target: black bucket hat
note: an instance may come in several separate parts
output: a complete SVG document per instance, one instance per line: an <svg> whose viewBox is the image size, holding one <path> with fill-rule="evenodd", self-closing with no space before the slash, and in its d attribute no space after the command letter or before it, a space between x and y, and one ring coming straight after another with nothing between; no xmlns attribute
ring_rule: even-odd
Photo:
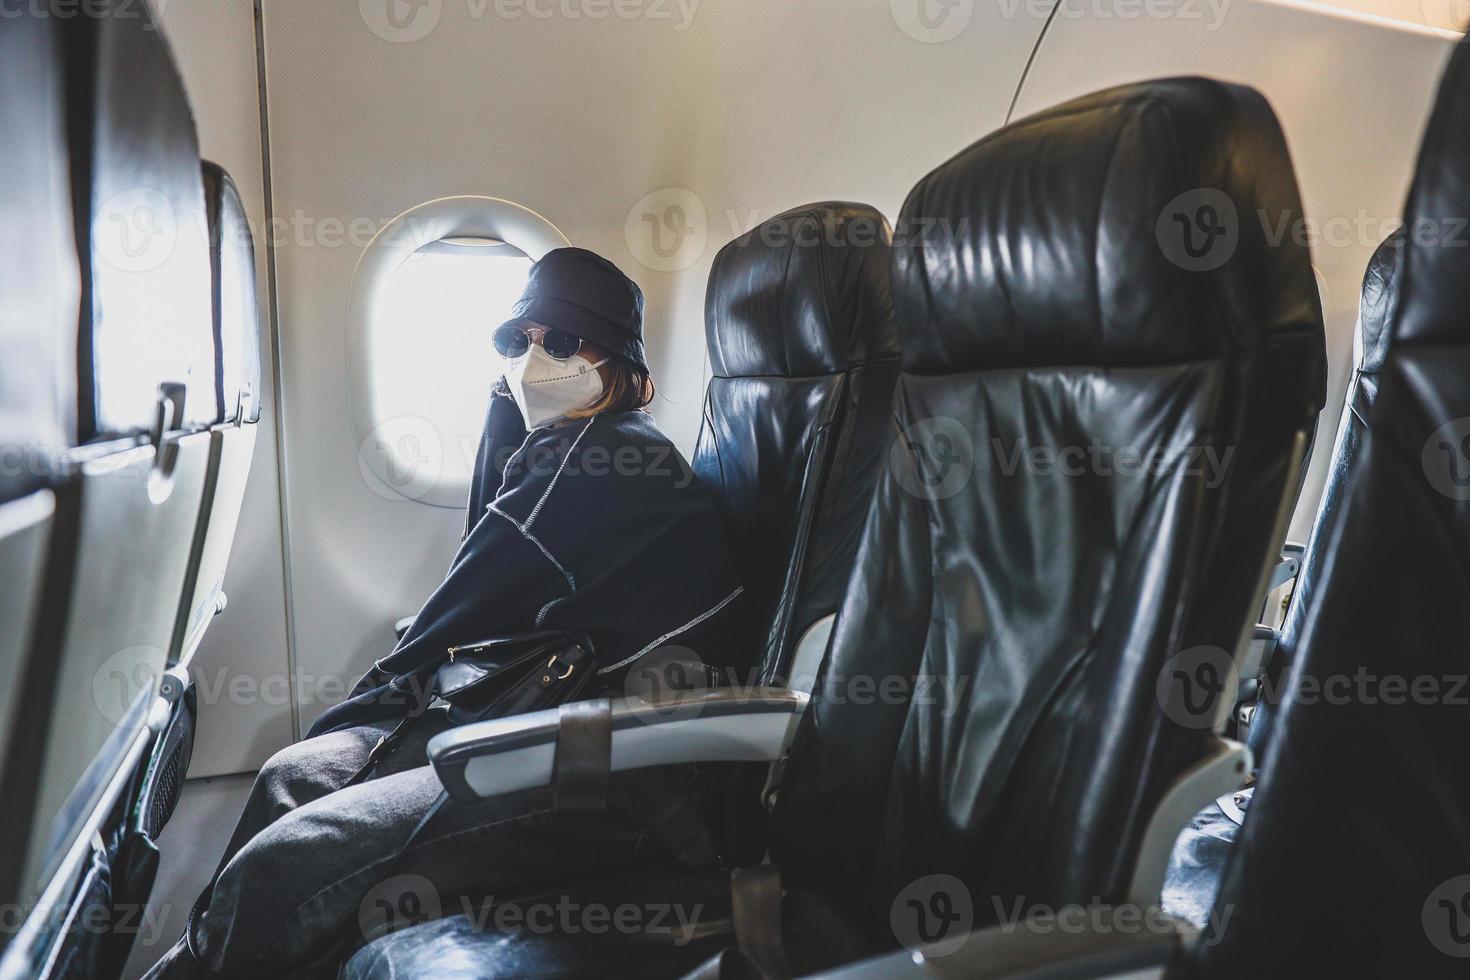
<svg viewBox="0 0 1470 980"><path fill-rule="evenodd" d="M612 262L586 249L567 247L550 251L532 266L524 291L512 309L510 318L503 325L525 326L532 322L565 330L621 356L647 371L642 334L644 299L641 289Z"/></svg>

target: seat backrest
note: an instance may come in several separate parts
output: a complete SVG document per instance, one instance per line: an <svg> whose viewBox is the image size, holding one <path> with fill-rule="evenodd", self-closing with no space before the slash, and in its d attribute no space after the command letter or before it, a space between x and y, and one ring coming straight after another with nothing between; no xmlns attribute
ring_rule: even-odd
<svg viewBox="0 0 1470 980"><path fill-rule="evenodd" d="M1363 281L1354 347L1354 372L1347 389L1345 404L1350 409L1342 412L1333 448L1330 466L1318 506L1317 523L1336 509L1340 496L1356 477L1356 456L1362 440L1364 421L1355 408L1372 404L1377 390L1377 376L1387 349L1388 320L1395 307L1398 292L1400 261L1407 232L1401 228L1384 240L1372 256ZM1303 555L1292 598L1278 644L1264 666L1264 677L1257 706L1249 725L1247 741L1255 760L1262 759L1274 728L1279 693L1297 647L1306 612L1314 599L1323 570L1322 556L1309 546Z"/></svg>
<svg viewBox="0 0 1470 980"><path fill-rule="evenodd" d="M196 648L221 600L224 576L243 503L261 410L260 331L253 239L239 194L230 176L217 165L206 161L202 167L211 269L213 344L215 358L216 422L211 431L210 463L206 479L202 509L169 655L170 663L185 662Z"/></svg>
<svg viewBox="0 0 1470 980"><path fill-rule="evenodd" d="M75 406L75 351L79 285L67 176L64 82L60 34L56 18L18 17L0 32L0 62L5 74L0 93L0 213L6 217L0 224L0 783L6 795L16 792L10 778L14 727L25 711L27 654L34 649L54 523L56 494L65 482L64 467L58 465L72 441ZM0 904L15 901L15 867L0 853ZM14 811L0 803L0 822L8 832Z"/></svg>
<svg viewBox="0 0 1470 980"><path fill-rule="evenodd" d="M36 887L53 880L117 774L142 748L173 636L202 510L217 403L210 303L210 268L196 132L180 77L151 12L120 1L94 3L88 14L63 23L72 212L81 279L77 361L77 437L82 446L73 456L74 488L57 502L58 539L70 552L54 561L68 572L49 581L43 618L61 629L24 689L44 708L43 719L19 734L31 769L19 798L32 808L21 842L29 867L24 880Z"/></svg>
<svg viewBox="0 0 1470 980"><path fill-rule="evenodd" d="M1294 655L1247 816L1222 878L1209 944L1196 947L1195 964L1205 975L1464 977L1470 951L1470 773L1464 760L1470 721L1466 701L1470 627L1470 452L1470 251L1463 234L1470 201L1470 49L1462 41L1451 56L1428 127L1405 213L1407 235L1391 274L1376 339L1364 338L1365 357L1348 404L1351 467L1325 500L1311 538L1311 594L1300 596Z"/></svg>
<svg viewBox="0 0 1470 980"><path fill-rule="evenodd" d="M5 179L0 185L6 218L0 228L0 398L0 503L18 499L56 479L53 458L73 442L75 403L75 322L78 298L77 266L68 189L63 79L59 32L44 18L17 18L17 24L1 38L7 82L0 94L0 158Z"/></svg>
<svg viewBox="0 0 1470 980"><path fill-rule="evenodd" d="M1298 191L1281 131L1266 101L1251 89L1192 77L1125 86L1073 101L997 130L924 178L908 197L895 237L893 284L904 363L893 400L893 442L813 701L798 730L775 809L773 854L793 887L815 889L878 935L890 934L889 907L907 885L933 873L955 875L972 893L976 926L991 923L1018 899L1053 906L1125 899L1146 825L1172 782L1213 746L1227 684L1181 693L1171 681L1176 655L1242 650L1284 527L1326 354L1319 301L1306 248L1270 238L1252 215L1300 218Z"/></svg>
<svg viewBox="0 0 1470 980"><path fill-rule="evenodd" d="M715 257L706 297L706 330L713 376L707 388L703 424L693 460L694 473L716 496L745 588L746 649L759 649L762 681L786 680L794 645L812 624L836 611L851 568L881 458L893 383L898 373L898 348L889 283L890 229L882 214L867 205L829 201L788 210L728 243Z"/></svg>
<svg viewBox="0 0 1470 980"><path fill-rule="evenodd" d="M892 387L898 371L898 351L888 279L891 230L881 213L866 204L823 202L790 209L729 242L714 259L706 299L706 335L712 369L691 469L715 499L745 588L740 622L746 633L731 641L731 650L751 652L757 675L737 678L740 683L786 683L799 641L835 611L848 577L881 458ZM499 463L525 436L519 413L508 399L491 399L469 498L466 533L499 482ZM821 640L808 647L820 657Z"/></svg>
<svg viewBox="0 0 1470 980"><path fill-rule="evenodd" d="M161 384L183 385L183 412L176 425L206 426L216 420L213 332L198 330L199 310L208 310L210 282L197 138L190 108L167 44L152 18L102 3L95 30L73 30L68 55L71 155L78 239L90 244L80 252L84 313L80 331L78 424L81 440L92 443L153 429Z"/></svg>

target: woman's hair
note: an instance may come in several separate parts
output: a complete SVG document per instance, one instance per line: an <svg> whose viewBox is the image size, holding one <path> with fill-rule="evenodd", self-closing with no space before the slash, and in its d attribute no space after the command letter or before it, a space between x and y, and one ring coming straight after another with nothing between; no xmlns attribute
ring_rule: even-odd
<svg viewBox="0 0 1470 980"><path fill-rule="evenodd" d="M602 394L596 401L587 407L568 414L568 419L581 419L605 412L619 412L640 409L651 403L655 395L655 387L649 372L620 355L610 354L607 365L610 375ZM503 375L492 388L492 395L513 397Z"/></svg>
<svg viewBox="0 0 1470 980"><path fill-rule="evenodd" d="M603 394L589 406L567 414L569 419L587 418L605 412L623 412L644 408L654 399L655 387L649 371L618 355L610 353L608 365L610 376L605 385Z"/></svg>

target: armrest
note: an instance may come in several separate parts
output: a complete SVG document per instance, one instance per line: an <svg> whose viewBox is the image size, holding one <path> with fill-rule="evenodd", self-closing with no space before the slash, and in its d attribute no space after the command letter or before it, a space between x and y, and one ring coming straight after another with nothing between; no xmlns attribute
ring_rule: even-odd
<svg viewBox="0 0 1470 980"><path fill-rule="evenodd" d="M416 619L416 614L401 618L395 622L393 630L396 639L401 640L406 633L413 625Z"/></svg>
<svg viewBox="0 0 1470 980"><path fill-rule="evenodd" d="M1196 934L1192 927L1157 910L1127 906L1090 908L1076 905L1059 908L1038 907L1036 919L1022 919L967 934L956 949L954 938L916 951L903 950L819 974L824 978L848 980L893 980L962 977L972 980L994 980L1030 978L1097 978L1162 976L1165 968Z"/></svg>
<svg viewBox="0 0 1470 980"><path fill-rule="evenodd" d="M773 762L781 758L810 697L781 687L750 690L718 689L654 701L632 698L611 701L611 771L618 771L684 763L740 761ZM428 744L428 756L442 784L456 800L469 801L552 784L559 735L560 711L551 709L461 726L437 735Z"/></svg>

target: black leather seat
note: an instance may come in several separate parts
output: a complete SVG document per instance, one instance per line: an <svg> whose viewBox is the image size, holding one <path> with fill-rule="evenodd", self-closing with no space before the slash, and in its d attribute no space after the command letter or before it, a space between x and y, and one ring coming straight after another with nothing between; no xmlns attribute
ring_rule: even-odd
<svg viewBox="0 0 1470 980"><path fill-rule="evenodd" d="M1470 948L1470 786L1463 751L1467 735L1465 636L1470 635L1466 557L1470 552L1466 436L1470 434L1470 250L1464 246L1463 223L1470 200L1470 50L1462 41L1451 57L1424 141L1405 213L1408 234L1396 264L1385 264L1381 328L1363 337L1364 354L1338 451L1347 471L1336 475L1313 530L1307 574L1292 627L1294 647L1248 815L1224 872L1211 929L1217 941L1195 948L1194 971L1208 976L1363 976L1464 977Z"/></svg>
<svg viewBox="0 0 1470 980"><path fill-rule="evenodd" d="M1245 637L1279 543L1305 437L1317 411L1325 343L1307 251L1290 241L1269 245L1256 222L1239 222L1227 255L1210 268L1190 268L1157 229L1192 189L1214 187L1241 215L1300 213L1294 177L1274 115L1253 90L1197 79L1178 79L1113 89L1020 121L977 143L923 180L906 202L893 267L904 366L893 397L893 451L879 481L829 652L775 799L773 860L786 878L786 948L798 972L914 940L895 913L909 885L939 873L971 899L964 927L984 924L1019 899L1051 906L1127 899L1148 827L1167 792L1210 752L1225 684L1207 690L1204 705L1183 704L1166 684L1179 652L1204 646L1234 651ZM490 958L500 938L491 930L454 961L473 964L478 977L576 974L566 952L588 938L563 934L517 944L514 958ZM432 974L436 964L410 958L457 925L446 919L378 940L348 963L348 977ZM1075 468L1074 447L1159 452L1150 468L1116 458ZM1233 450L1229 463L1210 471L1191 447ZM665 886L666 901L702 894L702 883ZM1049 465L1029 450L1055 451Z"/></svg>
<svg viewBox="0 0 1470 980"><path fill-rule="evenodd" d="M1326 351L1317 293L1305 248L1266 242L1257 223L1242 219L1200 263L1169 232L1197 229L1200 205L1244 215L1301 213L1293 173L1274 114L1254 90L1198 79L1175 79L1112 89L1025 119L976 144L918 184L904 208L894 285L904 352L895 406L900 456L914 463L882 480L824 675L793 748L778 807L775 855L791 885L820 893L875 937L890 935L889 905L910 881L940 870L958 877L974 897L975 925L986 925L1019 898L1052 906L1128 899L1149 823L1175 782L1210 753L1227 685L1180 688L1176 673L1241 649L1276 554L1307 433L1319 408ZM865 705L839 695L846 678L893 677L955 682L951 694ZM1128 451L1163 454L1150 466L1128 465Z"/></svg>
<svg viewBox="0 0 1470 980"><path fill-rule="evenodd" d="M706 300L707 341L714 374L707 388L703 422L692 465L696 475L717 500L746 586L742 643L754 651L759 676L732 679L743 685L787 680L801 636L839 606L883 456L893 386L898 372L898 341L889 286L891 230L880 212L862 203L822 202L785 211L725 245L713 263ZM438 977L459 968L441 953L474 927L462 917L387 937L355 956L351 970L368 977L422 959ZM728 923L728 888L721 881L706 883L705 916L720 925L693 949L706 953L721 946ZM606 945L594 941L557 949L561 968L609 970ZM507 937L495 957L512 963L528 939ZM638 889L656 897L670 879L654 877L639 880ZM650 968L634 943L631 952L635 974ZM688 963L691 949L667 951L672 964ZM547 951L532 941L528 955L544 957ZM478 955L462 961L472 976ZM692 882L674 878L674 886L687 891ZM744 843L753 828L735 830ZM824 639L806 646L820 654Z"/></svg>
<svg viewBox="0 0 1470 980"><path fill-rule="evenodd" d="M1363 280L1355 348L1355 369L1346 400L1318 515L1333 513L1339 499L1357 478L1357 457L1366 423L1356 409L1372 404L1377 387L1377 375L1386 351L1388 320L1396 306L1405 230L1401 229L1385 240L1373 254ZM1255 787L1236 793L1226 804L1213 803L1198 814L1176 842L1166 881L1163 910L1205 929L1226 859L1235 843ZM1304 552L1293 599L1281 635L1264 666L1260 694L1248 730L1248 744L1256 760L1264 759L1287 672L1324 570L1323 555L1310 546Z"/></svg>
<svg viewBox="0 0 1470 980"><path fill-rule="evenodd" d="M1316 523L1335 510L1339 496L1357 479L1357 457L1366 424L1359 410L1372 404L1377 392L1379 372L1388 348L1390 320L1396 309L1399 297L1401 262L1408 232L1399 228L1375 250L1364 275L1356 333L1354 374L1345 397L1345 405L1317 515ZM1257 760L1264 757L1274 726L1277 695L1297 649L1306 615L1314 601L1324 569L1322 556L1310 541L1302 557L1291 606L1281 631L1280 640L1266 666L1261 696L1249 727L1248 743Z"/></svg>
<svg viewBox="0 0 1470 980"><path fill-rule="evenodd" d="M34 761L21 754L15 731L33 727L36 706L26 695L31 652L54 643L41 612L59 494L66 494L67 477L61 461L75 443L76 337L79 284L68 181L61 34L56 18L19 17L0 31L0 64L6 71L0 90L0 213L6 216L0 227L0 583L0 739L0 826L7 844L0 845L0 903L20 908L20 848L14 844L13 827L22 813L22 801L15 797Z"/></svg>
<svg viewBox="0 0 1470 980"><path fill-rule="evenodd" d="M225 608L223 581L245 495L261 412L260 333L253 241L239 195L229 175L216 164L204 162L202 170L210 253L214 372L216 392L215 421L209 428L209 453L202 500L168 652L170 716L151 748L132 809L135 815L128 844L133 864L148 866L134 871L134 887L143 887L151 880L157 855L155 843L177 806L192 755L197 717L196 697L186 669L214 616Z"/></svg>
<svg viewBox="0 0 1470 980"><path fill-rule="evenodd" d="M706 300L706 331L713 376L707 388L703 424L692 464L696 475L718 500L745 589L743 620L751 631L742 641L758 653L761 684L787 679L798 640L819 620L834 613L841 599L880 465L892 388L898 372L898 344L889 285L890 229L880 212L863 204L828 202L793 209L763 223L725 246L714 260Z"/></svg>
<svg viewBox="0 0 1470 980"><path fill-rule="evenodd" d="M19 689L27 693L25 716L14 727L8 750L4 849L30 907L38 908L8 944L0 971L33 974L51 957L58 972L104 973L121 962L131 938L86 927L94 909L145 898L152 867L130 868L123 846L132 790L183 686L165 675L197 539L205 523L204 502L212 464L210 426L217 422L218 397L210 306L211 274L197 138L182 83L152 15L127 3L100 2L83 17L58 19L54 37L62 68L46 77L64 110L72 242L80 284L79 317L61 336L75 336L75 396L68 410L70 450L62 460L40 620L48 627L27 652ZM68 907L93 909L68 922L58 912ZM19 68L6 61L6 99Z"/></svg>
<svg viewBox="0 0 1470 980"><path fill-rule="evenodd" d="M73 204L78 232L83 294L78 359L78 437L86 448L75 514L76 565L54 613L65 622L65 634L49 685L61 692L45 736L40 827L32 854L45 852L46 826L103 745L128 730L141 731L170 648L202 506L216 402L210 299L210 271L196 134L187 101L164 40L149 18L104 5L99 17L78 18L68 29L67 72L82 94L68 101ZM98 673L115 678L99 709L92 687Z"/></svg>

